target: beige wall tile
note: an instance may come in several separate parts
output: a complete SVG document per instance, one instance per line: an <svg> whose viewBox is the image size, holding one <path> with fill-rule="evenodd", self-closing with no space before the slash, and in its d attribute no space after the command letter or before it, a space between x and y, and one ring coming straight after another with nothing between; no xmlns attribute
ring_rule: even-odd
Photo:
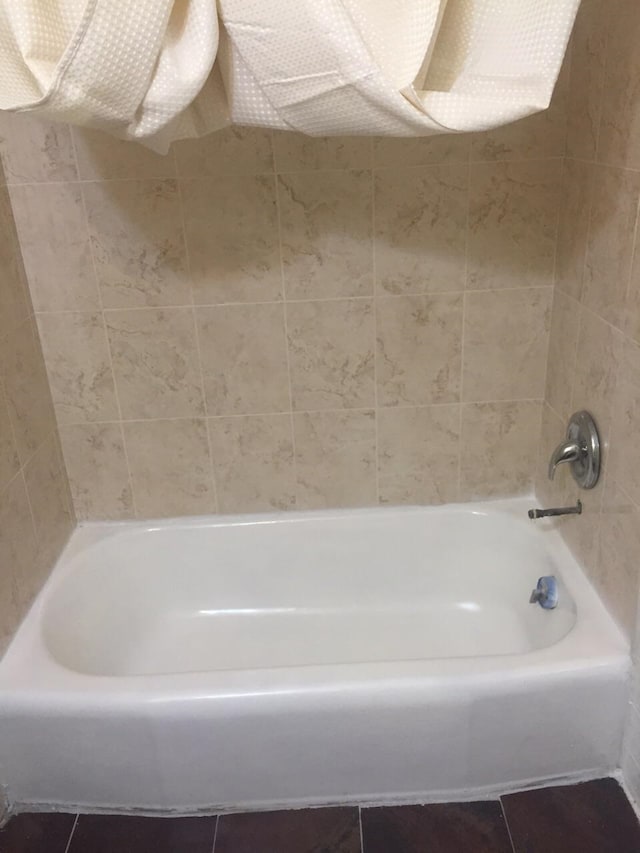
<svg viewBox="0 0 640 853"><path fill-rule="evenodd" d="M616 327L623 328L625 320L625 304L630 275L638 205L640 194L640 174L600 166L595 169L589 233L587 245L583 299L584 304Z"/></svg>
<svg viewBox="0 0 640 853"><path fill-rule="evenodd" d="M566 431L566 421L553 410L546 401L543 406L540 441L535 483L535 493L543 506L560 506L572 499L573 495L568 493L573 492L569 485L570 473L566 464L557 468L553 481L549 480L548 473L548 465L553 451L559 443L565 439Z"/></svg>
<svg viewBox="0 0 640 853"><path fill-rule="evenodd" d="M603 480L600 480L595 488L588 491L580 490L571 476L568 470L564 474L566 486L565 497L563 501L563 505L575 504L579 498L582 503L582 514L578 516L566 516L559 519L557 525L574 556L590 580L597 585L597 581L599 569L599 546L602 517L601 513L603 488Z"/></svg>
<svg viewBox="0 0 640 853"><path fill-rule="evenodd" d="M609 453L607 470L617 483L636 504L640 505L640 447L637 439L640 434L640 347L628 339L622 344L622 353L619 366L614 362L610 369L616 369L616 384L613 399L613 410ZM607 403L611 396L611 392L607 394Z"/></svg>
<svg viewBox="0 0 640 853"><path fill-rule="evenodd" d="M560 416L566 419L571 415L571 399L576 359L576 351L580 317L580 304L556 288L554 293L548 356L545 398Z"/></svg>
<svg viewBox="0 0 640 853"><path fill-rule="evenodd" d="M608 25L611 14L611 3L607 0L582 0L573 31L571 49L571 71L567 121L568 125L567 140L567 156L589 160L595 159L602 103L606 46Z"/></svg>
<svg viewBox="0 0 640 853"><path fill-rule="evenodd" d="M0 154L8 183L33 183L53 181L69 181L77 178L76 166L70 129L66 125L37 120L31 117L2 112L0 116Z"/></svg>
<svg viewBox="0 0 640 853"><path fill-rule="evenodd" d="M191 298L182 225L182 214L176 181L159 181L87 182L83 188L99 286L104 308L117 308L191 304Z"/></svg>
<svg viewBox="0 0 640 853"><path fill-rule="evenodd" d="M25 463L55 428L55 420L43 357L34 322L30 319L11 329L4 340L0 339L0 369L4 370L5 389L14 436L21 464Z"/></svg>
<svg viewBox="0 0 640 853"><path fill-rule="evenodd" d="M278 193L285 292L288 299L305 299L358 296L370 296L373 292L372 201L372 173L361 171L334 171L280 174L278 178Z"/></svg>
<svg viewBox="0 0 640 853"><path fill-rule="evenodd" d="M260 304L256 305L230 305L199 309L196 316L208 415L231 415L290 411L290 402L284 312L283 304Z"/></svg>
<svg viewBox="0 0 640 853"><path fill-rule="evenodd" d="M38 316L38 325L47 367L50 387L59 424L106 420L115 420L119 416L105 330L102 315L97 313L64 313L60 314L42 314Z"/></svg>
<svg viewBox="0 0 640 853"><path fill-rule="evenodd" d="M192 309L187 308L150 309L107 311L105 318L113 364L113 369L123 419L185 417L204 414L203 391L196 339L195 323Z"/></svg>
<svg viewBox="0 0 640 853"><path fill-rule="evenodd" d="M464 330L463 399L467 401L527 399L543 398L544 392L547 350L551 313L552 288L533 288L504 291L487 291L466 294Z"/></svg>
<svg viewBox="0 0 640 853"><path fill-rule="evenodd" d="M293 404L294 409L302 410L373 407L375 399L374 376L374 323L372 300L354 300L290 303L286 309Z"/></svg>
<svg viewBox="0 0 640 853"><path fill-rule="evenodd" d="M443 163L468 163L471 138L470 134L444 134L439 135L415 138L374 137L373 142L373 150L374 164L375 168L396 166L400 167L433 165Z"/></svg>
<svg viewBox="0 0 640 853"><path fill-rule="evenodd" d="M137 517L153 517L208 514L215 511L216 505L205 419L176 419L132 422L123 424L127 456L129 461Z"/></svg>
<svg viewBox="0 0 640 853"><path fill-rule="evenodd" d="M0 315L3 319L1 334L5 328L9 328L25 320L31 312L31 306L18 238L15 226L8 190L4 187L0 187Z"/></svg>
<svg viewBox="0 0 640 853"><path fill-rule="evenodd" d="M595 577L596 588L607 603L612 614L627 636L631 636L634 627L638 592L640 564L640 511L617 486L612 479L608 478L604 486L599 544L599 554L597 570Z"/></svg>
<svg viewBox="0 0 640 853"><path fill-rule="evenodd" d="M593 174L594 170L591 164L568 159L564 161L559 219L555 275L555 282L559 289L576 299L581 299L583 287L586 249L588 236Z"/></svg>
<svg viewBox="0 0 640 853"><path fill-rule="evenodd" d="M0 491L4 488L20 469L20 463L10 418L8 404L4 388L4 384L0 379Z"/></svg>
<svg viewBox="0 0 640 853"><path fill-rule="evenodd" d="M56 433L52 433L49 438L45 441L24 468L24 474L38 545L38 560L29 578L32 596L36 594L46 579L58 556L64 547L75 525L75 520L71 508L65 469ZM21 586L25 579L24 573L19 580Z"/></svg>
<svg viewBox="0 0 640 853"><path fill-rule="evenodd" d="M119 140L101 131L84 128L73 128L73 134L80 178L85 180L165 178L176 177L175 161L172 151L167 155L160 155L138 143Z"/></svg>
<svg viewBox="0 0 640 853"><path fill-rule="evenodd" d="M640 40L640 8L635 0L619 0L611 14L611 4L606 4L609 23L608 42L601 121L598 142L598 161L640 169L640 99L638 95L637 82L640 71L640 57L638 51L638 44Z"/></svg>
<svg viewBox="0 0 640 853"><path fill-rule="evenodd" d="M476 164L471 165L468 259L468 286L473 289L538 286L551 284L554 260L561 166L560 160L539 160L535 161Z"/></svg>
<svg viewBox="0 0 640 853"><path fill-rule="evenodd" d="M292 432L290 415L259 416L209 419L209 428L220 512L247 512L288 509L294 507L296 489Z"/></svg>
<svg viewBox="0 0 640 853"><path fill-rule="evenodd" d="M367 137L310 137L299 133L275 131L273 137L276 170L280 172L299 171L322 169L365 169L371 167L371 140Z"/></svg>
<svg viewBox="0 0 640 853"><path fill-rule="evenodd" d="M321 508L374 505L377 501L376 474L376 435L375 412L371 410L333 411L295 414L293 420L296 460L297 484L297 508Z"/></svg>
<svg viewBox="0 0 640 853"><path fill-rule="evenodd" d="M377 287L383 291L394 294L457 290L463 290L465 280L468 201L468 168L462 164L404 169L382 170L375 173L375 248Z"/></svg>
<svg viewBox="0 0 640 853"><path fill-rule="evenodd" d="M262 175L225 177L213 179L183 181L182 188L186 238L196 303L215 304L229 302L253 302L279 300L282 296L282 288L276 202L275 177Z"/></svg>
<svg viewBox="0 0 640 853"><path fill-rule="evenodd" d="M578 340L575 377L571 407L573 411L583 409L590 411L598 425L602 440L606 442L608 436L617 375L622 355L623 336L598 317L583 309L581 315L580 328Z"/></svg>
<svg viewBox="0 0 640 853"><path fill-rule="evenodd" d="M463 294L440 294L428 296L383 297L377 299L377 340L376 363L379 406L389 406L457 402L460 394L461 344L463 304Z"/></svg>
<svg viewBox="0 0 640 853"><path fill-rule="evenodd" d="M173 145L179 176L189 178L236 174L256 174L274 171L271 137L271 131L266 129L238 127L232 126L196 139L181 140Z"/></svg>
<svg viewBox="0 0 640 853"><path fill-rule="evenodd" d="M515 402L479 403L462 405L462 416L460 478L460 493L462 499L480 499L527 493L531 489L537 457L538 440L540 432L541 403L533 401Z"/></svg>
<svg viewBox="0 0 640 853"><path fill-rule="evenodd" d="M11 198L32 298L35 311L96 310L99 306L99 297L96 284L89 237L79 184L52 184L44 186L12 187Z"/></svg>
<svg viewBox="0 0 640 853"><path fill-rule="evenodd" d="M382 409L378 413L379 501L384 504L437 504L456 500L458 496L459 443L460 435L460 405L440 405L431 407L411 408L407 407Z"/></svg>
<svg viewBox="0 0 640 853"><path fill-rule="evenodd" d="M121 425L116 423L101 424L76 424L62 427L60 436L76 515L79 520L116 520L132 518L134 514L128 468L126 460Z"/></svg>
<svg viewBox="0 0 640 853"><path fill-rule="evenodd" d="M14 478L6 489L0 492L0 653L7 644L26 608L30 603L26 590L28 579L31 577L38 560L38 550L24 479L21 475Z"/></svg>

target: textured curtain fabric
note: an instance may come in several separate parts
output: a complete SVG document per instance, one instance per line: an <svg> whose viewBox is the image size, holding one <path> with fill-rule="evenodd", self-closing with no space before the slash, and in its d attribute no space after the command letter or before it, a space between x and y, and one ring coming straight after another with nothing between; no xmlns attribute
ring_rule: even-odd
<svg viewBox="0 0 640 853"><path fill-rule="evenodd" d="M140 140L163 152L173 139L200 135L230 123L297 130L312 135L362 134L406 136L488 129L545 109L549 104L580 0L217 0L81 0L0 0L0 109L38 113L49 118L102 128L120 137Z"/></svg>

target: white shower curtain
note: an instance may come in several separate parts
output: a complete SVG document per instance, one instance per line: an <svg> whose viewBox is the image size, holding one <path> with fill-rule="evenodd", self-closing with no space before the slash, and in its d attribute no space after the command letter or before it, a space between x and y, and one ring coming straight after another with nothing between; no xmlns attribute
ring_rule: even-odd
<svg viewBox="0 0 640 853"><path fill-rule="evenodd" d="M97 0L0 0L0 109L31 112L57 120L102 128L120 137L139 140L162 152L174 139L201 135L229 123L296 130L313 135L361 134L407 136L488 129L545 109L549 104L580 0L217 0Z"/></svg>

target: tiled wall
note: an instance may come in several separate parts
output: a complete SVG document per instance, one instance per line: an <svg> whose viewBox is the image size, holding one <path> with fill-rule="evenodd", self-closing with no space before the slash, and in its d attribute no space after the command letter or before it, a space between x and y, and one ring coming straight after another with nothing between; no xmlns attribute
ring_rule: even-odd
<svg viewBox="0 0 640 853"><path fill-rule="evenodd" d="M568 113L567 157L564 166L555 293L553 306L538 491L547 502L573 502L579 495L585 506L585 515L563 521L562 531L623 629L633 636L640 574L640 311L640 243L636 238L640 192L640 63L640 6L636 0L584 0L574 37ZM567 471L560 471L553 486L546 478L546 464L554 445L563 438L569 414L582 407L593 412L605 443L604 475L595 490L579 494ZM640 800L640 690L636 689L625 753L626 778ZM636 640L635 660L640 660L640 651Z"/></svg>
<svg viewBox="0 0 640 853"><path fill-rule="evenodd" d="M21 117L2 119L2 149L78 517L106 518L451 500L529 491L534 475L544 382L565 121L562 85L551 111L491 134L411 140L311 140L295 135L235 129L176 146L166 159L101 135L39 125Z"/></svg>
<svg viewBox="0 0 640 853"><path fill-rule="evenodd" d="M74 521L45 369L23 269L8 193L0 170L0 655L53 564L71 531Z"/></svg>

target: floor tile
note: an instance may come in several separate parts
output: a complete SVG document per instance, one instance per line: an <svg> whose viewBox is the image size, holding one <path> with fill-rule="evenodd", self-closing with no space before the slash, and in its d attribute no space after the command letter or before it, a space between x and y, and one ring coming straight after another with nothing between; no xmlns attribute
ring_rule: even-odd
<svg viewBox="0 0 640 853"><path fill-rule="evenodd" d="M360 837L358 808L325 808L242 814L220 816L214 853L360 853Z"/></svg>
<svg viewBox="0 0 640 853"><path fill-rule="evenodd" d="M622 789L614 779L602 779L577 785L542 789L509 795L502 798L504 808L516 853L638 853L640 849L640 825Z"/></svg>
<svg viewBox="0 0 640 853"><path fill-rule="evenodd" d="M68 841L75 819L75 815L69 814L49 814L25 813L12 818L4 829L0 831L0 853L65 853Z"/></svg>
<svg viewBox="0 0 640 853"><path fill-rule="evenodd" d="M81 815L74 831L68 853L211 853L214 840L216 817L190 818L156 818L132 816L104 815Z"/></svg>
<svg viewBox="0 0 640 853"><path fill-rule="evenodd" d="M441 853L513 853L499 801L469 803L370 808L362 810L363 853Z"/></svg>

